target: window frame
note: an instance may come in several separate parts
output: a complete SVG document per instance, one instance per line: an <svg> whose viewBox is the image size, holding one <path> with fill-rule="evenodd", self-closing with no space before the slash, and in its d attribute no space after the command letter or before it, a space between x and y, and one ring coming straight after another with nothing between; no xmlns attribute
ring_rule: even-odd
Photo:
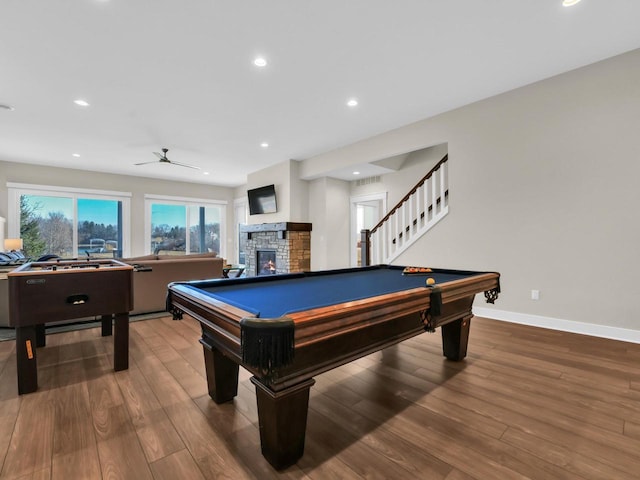
<svg viewBox="0 0 640 480"><path fill-rule="evenodd" d="M172 196L152 194L144 194L145 211L144 234L144 255L152 254L150 241L151 235L151 207L153 203L158 203L188 207L216 207L220 209L220 251L216 254L222 258L226 258L226 211L228 202L224 200ZM185 222L187 233L190 226L186 217ZM186 242L185 255L187 251L190 242Z"/></svg>
<svg viewBox="0 0 640 480"><path fill-rule="evenodd" d="M73 248L76 256L78 256L78 199L90 199L116 201L122 202L122 236L123 244L120 248L124 257L129 257L131 249L131 192L126 192L47 185L28 184L8 182L6 185L8 192L8 238L20 238L20 196L25 195L32 195L67 198L71 198L73 202Z"/></svg>

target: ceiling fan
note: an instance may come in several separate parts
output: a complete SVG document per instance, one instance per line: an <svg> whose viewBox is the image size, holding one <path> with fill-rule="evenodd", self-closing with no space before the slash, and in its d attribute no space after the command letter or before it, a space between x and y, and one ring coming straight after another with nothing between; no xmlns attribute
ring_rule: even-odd
<svg viewBox="0 0 640 480"><path fill-rule="evenodd" d="M134 164L137 166L155 163L161 163L173 165L180 166L188 168L200 170L200 167L181 163L173 161L168 159L167 156L168 148L162 148L162 154L158 152L153 152L159 159L158 161L154 161L138 163Z"/></svg>

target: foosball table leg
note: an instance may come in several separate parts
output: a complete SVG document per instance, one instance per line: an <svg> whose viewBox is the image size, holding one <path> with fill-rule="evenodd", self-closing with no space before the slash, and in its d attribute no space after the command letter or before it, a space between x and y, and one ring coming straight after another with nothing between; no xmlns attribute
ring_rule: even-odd
<svg viewBox="0 0 640 480"><path fill-rule="evenodd" d="M18 390L19 394L24 394L36 391L38 386L37 371L36 348L36 325L28 326L16 327L16 342Z"/></svg>

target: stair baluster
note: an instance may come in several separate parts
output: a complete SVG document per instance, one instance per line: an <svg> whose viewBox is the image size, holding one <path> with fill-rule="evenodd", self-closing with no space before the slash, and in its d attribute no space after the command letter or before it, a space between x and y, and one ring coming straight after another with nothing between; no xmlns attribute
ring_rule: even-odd
<svg viewBox="0 0 640 480"><path fill-rule="evenodd" d="M409 192L397 205L393 207L377 225L370 230L361 231L362 265L379 264L386 264L390 263L442 219L448 212L448 155L445 155Z"/></svg>

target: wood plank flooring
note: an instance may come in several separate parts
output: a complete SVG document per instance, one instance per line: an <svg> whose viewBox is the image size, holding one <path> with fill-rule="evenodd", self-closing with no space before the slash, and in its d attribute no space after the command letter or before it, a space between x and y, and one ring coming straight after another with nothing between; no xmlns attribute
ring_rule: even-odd
<svg viewBox="0 0 640 480"><path fill-rule="evenodd" d="M131 323L129 370L116 373L112 370L113 339L101 337L98 328L48 335L46 348L38 349L39 391L18 397L14 341L0 342L0 479L313 479L341 478L466 480L505 479L640 479L640 345L613 341L476 318L472 322L468 358L461 363L450 362L442 357L440 332L420 336L317 377L311 393L305 455L297 464L280 473L273 470L260 453L254 388L247 372L241 369L239 395L232 403L217 405L208 397L198 323L187 317L179 322L168 317Z"/></svg>

